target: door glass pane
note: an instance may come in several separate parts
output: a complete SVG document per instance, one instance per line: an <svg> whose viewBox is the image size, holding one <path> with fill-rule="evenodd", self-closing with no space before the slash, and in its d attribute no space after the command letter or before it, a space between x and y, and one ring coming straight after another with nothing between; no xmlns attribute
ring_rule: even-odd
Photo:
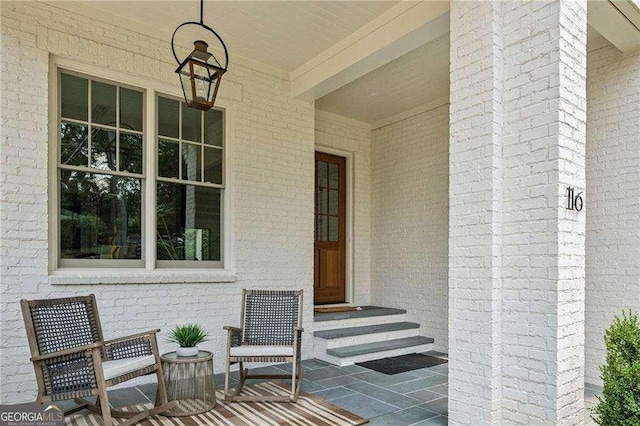
<svg viewBox="0 0 640 426"><path fill-rule="evenodd" d="M202 112L196 109L187 107L183 104L182 111L182 139L197 142L201 142L201 135L202 131L201 126L201 122Z"/></svg>
<svg viewBox="0 0 640 426"><path fill-rule="evenodd" d="M322 161L317 161L317 169L316 186L325 187L327 187L327 163Z"/></svg>
<svg viewBox="0 0 640 426"><path fill-rule="evenodd" d="M157 187L157 260L190 260L210 261L221 259L221 190L217 188L158 182Z"/></svg>
<svg viewBox="0 0 640 426"><path fill-rule="evenodd" d="M68 118L84 121L88 121L88 80L83 78L61 73L61 117Z"/></svg>
<svg viewBox="0 0 640 426"><path fill-rule="evenodd" d="M141 179L65 170L60 170L60 250L62 259L141 259L141 226L142 184Z"/></svg>
<svg viewBox="0 0 640 426"><path fill-rule="evenodd" d="M120 127L124 129L142 131L143 123L143 93L138 91L125 88L120 88Z"/></svg>
<svg viewBox="0 0 640 426"><path fill-rule="evenodd" d="M99 169L108 170L116 170L116 132L114 131L98 128L93 128L91 136L91 166Z"/></svg>
<svg viewBox="0 0 640 426"><path fill-rule="evenodd" d="M201 182L201 145L198 145L186 143L182 143L182 179Z"/></svg>
<svg viewBox="0 0 640 426"><path fill-rule="evenodd" d="M338 188L339 178L339 172L338 165L333 163L328 163L329 169L328 174L329 180L329 187L332 188L336 189Z"/></svg>
<svg viewBox="0 0 640 426"><path fill-rule="evenodd" d="M325 216L318 216L318 235L317 240L322 241L327 241L328 237L328 224L327 217Z"/></svg>
<svg viewBox="0 0 640 426"><path fill-rule="evenodd" d="M92 85L91 100L92 104L91 111L92 115L91 120L93 123L109 125L115 127L116 125L116 87L102 82L92 81Z"/></svg>
<svg viewBox="0 0 640 426"><path fill-rule="evenodd" d="M327 214L328 212L328 190L326 189L319 189L318 193L319 195L319 202L318 200L319 208L319 213L322 214Z"/></svg>
<svg viewBox="0 0 640 426"><path fill-rule="evenodd" d="M338 190L334 190L332 189L330 190L329 191L329 214L334 215L338 215L339 209L339 203Z"/></svg>
<svg viewBox="0 0 640 426"><path fill-rule="evenodd" d="M205 113L204 114L204 127L205 138L204 142L207 144L216 146L221 147L223 146L223 112L215 109L212 109Z"/></svg>
<svg viewBox="0 0 640 426"><path fill-rule="evenodd" d="M159 97L158 100L158 134L164 136L175 138L179 138L179 102L175 100Z"/></svg>
<svg viewBox="0 0 640 426"><path fill-rule="evenodd" d="M175 142L161 139L158 143L158 175L162 177L173 178L179 178L179 144Z"/></svg>
<svg viewBox="0 0 640 426"><path fill-rule="evenodd" d="M339 241L339 228L338 217L335 217L332 216L328 217L328 240L334 242Z"/></svg>
<svg viewBox="0 0 640 426"><path fill-rule="evenodd" d="M204 181L217 184L222 184L222 174L223 170L222 165L222 150L218 149L205 147L204 150Z"/></svg>
<svg viewBox="0 0 640 426"><path fill-rule="evenodd" d="M132 134L121 132L120 137L119 149L120 149L119 163L120 171L126 171L132 173L142 173L143 156L142 141L142 136L137 134Z"/></svg>
<svg viewBox="0 0 640 426"><path fill-rule="evenodd" d="M61 125L61 154L60 163L63 164L81 166L88 166L88 126L62 122Z"/></svg>

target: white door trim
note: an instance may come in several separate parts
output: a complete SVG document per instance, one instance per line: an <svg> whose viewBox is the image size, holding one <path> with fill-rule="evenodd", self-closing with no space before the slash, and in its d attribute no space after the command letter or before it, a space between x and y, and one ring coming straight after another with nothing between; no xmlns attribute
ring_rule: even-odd
<svg viewBox="0 0 640 426"><path fill-rule="evenodd" d="M354 214L354 173L355 169L354 164L354 154L353 152L316 144L315 151L342 157L346 158L346 180L345 184L346 192L346 202L345 235L346 239L345 256L345 303L354 303L355 298L354 261L354 228L353 224ZM315 159L314 161L314 170L315 168Z"/></svg>

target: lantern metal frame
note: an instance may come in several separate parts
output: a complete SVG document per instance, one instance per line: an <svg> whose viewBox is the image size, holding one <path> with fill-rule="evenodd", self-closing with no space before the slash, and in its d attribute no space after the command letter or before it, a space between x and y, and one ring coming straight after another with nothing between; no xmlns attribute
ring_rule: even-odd
<svg viewBox="0 0 640 426"><path fill-rule="evenodd" d="M218 80L215 85L214 92L210 102L198 103L193 100L189 102L184 86L181 81L183 93L188 106L203 110L207 110L213 107L216 97L222 75L227 71L229 60L227 48L225 43L215 30L214 30L203 22L204 0L200 0L200 18L199 22L195 21L188 21L181 24L174 30L171 40L172 53L179 67L175 71L180 77L182 69L190 62L195 63L205 68L214 70L214 76L217 76ZM176 35L181 28L192 25L203 28L215 36L224 49L225 62L223 67L214 55L210 53L216 62L221 66L219 67L198 59L194 54L198 49L193 50L182 62L178 57L175 48L175 39ZM193 83L193 65L191 65L189 70ZM207 43L201 40L196 40L194 44L200 42L204 43L207 48ZM211 91L211 79L208 79L209 85L208 91Z"/></svg>

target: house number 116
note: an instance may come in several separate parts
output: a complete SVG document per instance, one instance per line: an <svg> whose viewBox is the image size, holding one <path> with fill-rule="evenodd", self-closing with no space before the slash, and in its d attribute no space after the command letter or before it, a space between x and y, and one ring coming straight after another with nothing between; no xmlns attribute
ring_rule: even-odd
<svg viewBox="0 0 640 426"><path fill-rule="evenodd" d="M581 196L582 192L575 194L575 189L571 187L567 187L567 207L565 207L569 210L575 210L579 212L583 209L583 200Z"/></svg>

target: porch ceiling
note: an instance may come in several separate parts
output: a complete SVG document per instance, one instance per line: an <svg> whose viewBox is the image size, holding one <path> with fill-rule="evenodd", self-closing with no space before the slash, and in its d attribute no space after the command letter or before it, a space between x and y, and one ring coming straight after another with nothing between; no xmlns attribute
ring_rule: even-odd
<svg viewBox="0 0 640 426"><path fill-rule="evenodd" d="M204 22L212 27L221 35L228 47L232 61L238 55L284 71L290 72L305 63L392 7L399 1L204 1ZM169 41L173 31L180 23L199 19L199 0L163 1L91 1L55 1L50 3L56 6L82 13L96 19L107 20L115 19L124 26Z"/></svg>
<svg viewBox="0 0 640 426"><path fill-rule="evenodd" d="M319 62L331 51L368 25L383 28L386 16L399 9L409 9L417 2L378 1L214 1L205 1L205 22L219 32L228 45L232 63L257 63L285 79L292 79L309 71L310 63ZM442 32L435 31L430 41L338 88L316 100L316 108L379 126L412 111L416 112L426 105L447 103L449 91L449 42L447 13ZM114 1L93 0L79 1L56 1L48 2L58 7L78 12L92 19L114 21L127 28L168 41L175 27L185 21L199 19L199 0L158 1L154 0ZM590 26L588 36L588 50L594 50L610 43ZM193 40L195 35L187 33L180 41Z"/></svg>

